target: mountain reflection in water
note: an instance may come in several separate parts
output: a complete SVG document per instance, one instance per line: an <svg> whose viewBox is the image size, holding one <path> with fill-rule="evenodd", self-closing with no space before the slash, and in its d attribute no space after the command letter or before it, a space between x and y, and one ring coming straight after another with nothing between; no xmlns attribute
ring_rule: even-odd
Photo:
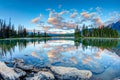
<svg viewBox="0 0 120 80"><path fill-rule="evenodd" d="M46 40L36 39L19 39L17 40L1 40L0 43L0 60L3 61L9 60L9 61L14 58L22 58L25 60L26 64L30 64L42 66L46 65L50 65L75 67L79 69L84 69L92 71L93 75L92 79L97 80L112 80L115 78L120 76L120 57L114 52L110 50L115 49L119 49L119 42L118 40L96 39L71 39L61 40L55 39L57 40L52 40L44 39Z"/></svg>

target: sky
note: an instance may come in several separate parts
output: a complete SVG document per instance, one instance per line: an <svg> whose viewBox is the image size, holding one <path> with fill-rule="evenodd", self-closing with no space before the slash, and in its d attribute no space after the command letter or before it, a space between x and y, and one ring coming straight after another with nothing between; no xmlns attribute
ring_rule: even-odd
<svg viewBox="0 0 120 80"><path fill-rule="evenodd" d="M80 29L83 24L88 25L94 25L94 27L98 27L103 25L107 25L117 21L120 20L120 4L119 6L120 0L0 0L0 19L9 20L10 17L11 19L13 24L15 24L16 30L19 24L23 25L28 29L33 29L40 30L44 32L45 31L52 33L73 33L76 26L78 24Z"/></svg>

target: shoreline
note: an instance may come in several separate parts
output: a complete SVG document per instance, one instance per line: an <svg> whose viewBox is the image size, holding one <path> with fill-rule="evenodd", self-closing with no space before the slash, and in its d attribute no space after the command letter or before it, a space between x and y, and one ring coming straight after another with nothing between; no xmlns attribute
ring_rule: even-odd
<svg viewBox="0 0 120 80"><path fill-rule="evenodd" d="M0 60L0 79L7 80L79 80L83 79L87 80L91 78L92 76L92 72L88 70L80 70L76 68L72 67L67 67L57 66L47 65L43 67L32 65L26 65L24 60L22 59L14 59L13 61L9 62L1 62ZM8 64L12 64L14 66L10 67L8 66Z"/></svg>
<svg viewBox="0 0 120 80"><path fill-rule="evenodd" d="M17 40L22 39L74 39L76 38L74 37L39 37L41 38L37 37L32 37L34 38L28 37L24 37L22 38L10 38L0 39L1 40L15 40L19 39ZM103 37L79 37L75 39L114 39L120 40L120 38L109 38L105 37L107 38Z"/></svg>

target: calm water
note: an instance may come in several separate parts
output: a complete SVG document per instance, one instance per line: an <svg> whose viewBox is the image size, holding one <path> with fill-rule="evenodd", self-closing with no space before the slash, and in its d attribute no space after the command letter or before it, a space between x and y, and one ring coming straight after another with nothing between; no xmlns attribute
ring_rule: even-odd
<svg viewBox="0 0 120 80"><path fill-rule="evenodd" d="M19 40L1 40L0 43L0 61L10 61L15 58L21 58L25 60L26 64L31 64L39 66L54 65L58 66L75 67L79 69L84 69L92 71L93 75L93 76L92 80L112 80L117 77L120 77L120 60L119 53L112 52L111 49L119 49L119 41L117 40L100 40L86 39L82 40L66 39L67 40L59 39L50 39L52 40L46 39L43 40L39 39L21 39Z"/></svg>

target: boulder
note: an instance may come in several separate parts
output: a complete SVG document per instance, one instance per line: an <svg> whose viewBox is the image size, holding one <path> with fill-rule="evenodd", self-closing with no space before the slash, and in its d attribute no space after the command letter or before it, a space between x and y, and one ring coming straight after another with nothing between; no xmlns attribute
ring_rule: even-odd
<svg viewBox="0 0 120 80"><path fill-rule="evenodd" d="M30 78L26 78L26 80L55 80L55 79L54 75L50 72L46 71L39 71L35 76Z"/></svg>
<svg viewBox="0 0 120 80"><path fill-rule="evenodd" d="M24 64L24 60L22 59L15 59L13 60L14 66L14 68L18 68L24 70L25 71L29 71L33 70L33 67L35 66L31 65L26 65Z"/></svg>
<svg viewBox="0 0 120 80"><path fill-rule="evenodd" d="M7 80L16 80L17 79L18 80L19 79L19 75L15 72L13 68L7 67L5 63L4 62L0 62L0 79Z"/></svg>
<svg viewBox="0 0 120 80"><path fill-rule="evenodd" d="M24 60L23 59L19 59L15 58L12 62L13 63L24 63Z"/></svg>
<svg viewBox="0 0 120 80"><path fill-rule="evenodd" d="M57 80L67 80L65 79L70 80L75 80L88 79L92 76L92 72L87 70L79 70L76 68L66 67L62 67L52 66L51 69L51 73L52 71L54 75Z"/></svg>
<svg viewBox="0 0 120 80"><path fill-rule="evenodd" d="M11 62L14 64L14 68L18 67L19 66L23 66L24 64L24 60L22 59L16 59L16 58Z"/></svg>
<svg viewBox="0 0 120 80"><path fill-rule="evenodd" d="M35 65L32 71L34 72L45 71L50 71L50 66L46 66L42 67L39 65L36 66Z"/></svg>
<svg viewBox="0 0 120 80"><path fill-rule="evenodd" d="M25 71L32 71L34 67L33 65L26 65L20 66L22 65L17 65L16 67L21 69Z"/></svg>
<svg viewBox="0 0 120 80"><path fill-rule="evenodd" d="M19 77L23 77L26 76L26 72L20 69L16 68L14 69L16 73L17 73Z"/></svg>

